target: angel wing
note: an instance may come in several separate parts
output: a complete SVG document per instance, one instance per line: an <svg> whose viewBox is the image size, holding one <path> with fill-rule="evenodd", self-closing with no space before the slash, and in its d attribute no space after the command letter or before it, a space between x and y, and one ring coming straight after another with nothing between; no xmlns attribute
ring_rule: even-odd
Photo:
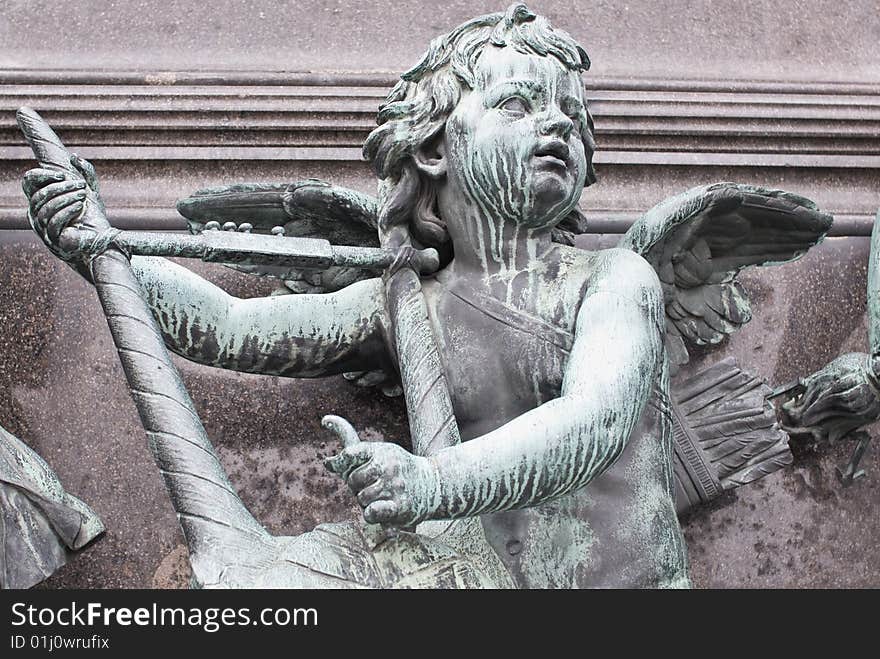
<svg viewBox="0 0 880 659"><path fill-rule="evenodd" d="M288 184L245 183L204 189L178 202L177 211L188 220L191 232L198 233L214 222L225 228L267 233L276 227L283 227L284 235L325 239L334 244L373 247L379 246L378 229L378 202L374 197L316 179L307 179ZM291 293L318 293L338 290L359 280L376 276L370 271L353 268L330 268L320 273L284 268L230 264L233 268L253 274L278 277L283 280ZM573 246L575 236L586 231L586 217L575 208L553 229L552 238L555 242Z"/></svg>
<svg viewBox="0 0 880 659"><path fill-rule="evenodd" d="M690 190L660 203L635 222L618 245L641 254L657 271L664 290L667 319L667 348L673 368L689 362L687 344L700 346L717 344L751 319L749 299L735 276L745 266L779 264L799 258L811 247L821 241L832 224L833 218L820 210L808 199L787 192L731 183L718 183Z"/></svg>
<svg viewBox="0 0 880 659"><path fill-rule="evenodd" d="M833 221L831 216L820 211L812 201L791 193L731 183L718 183L693 189L659 203L634 224L618 245L641 254L656 270L664 290L667 334L667 352L674 372L689 362L688 346L716 345L751 319L748 295L735 277L746 266L779 264L797 259L823 239ZM723 492L761 478L793 462L786 434L779 428L773 408L766 400L770 388L726 359L698 373L682 372L672 382L676 503L679 513L720 496Z"/></svg>
<svg viewBox="0 0 880 659"><path fill-rule="evenodd" d="M279 226L287 236L324 238L335 244L378 247L376 198L315 179L307 179L288 184L246 183L203 189L177 203L178 212L187 219L192 233L199 233L215 223L228 230L241 230L267 234ZM253 274L276 277L283 280L290 291L297 293L315 293L336 291L362 279L374 277L375 273L357 268L335 267L318 272L279 267L230 265L239 270Z"/></svg>

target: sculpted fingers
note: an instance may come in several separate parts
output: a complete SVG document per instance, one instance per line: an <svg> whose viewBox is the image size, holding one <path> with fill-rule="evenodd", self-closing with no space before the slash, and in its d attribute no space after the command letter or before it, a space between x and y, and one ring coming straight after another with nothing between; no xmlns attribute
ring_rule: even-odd
<svg viewBox="0 0 880 659"><path fill-rule="evenodd" d="M369 443L361 443L346 448L335 457L327 459L324 463L326 468L339 475L346 480L352 471L358 467L368 462L372 456L372 451Z"/></svg>
<svg viewBox="0 0 880 659"><path fill-rule="evenodd" d="M85 190L77 190L70 192L66 192L51 198L43 204L34 217L37 224L45 229L48 237L53 244L57 238L57 234L54 236L48 233L49 222L54 219L57 213L62 210L73 205L78 207L77 215L82 208L83 201L85 200ZM54 226L57 228L57 222ZM56 185L64 185L62 184L53 184Z"/></svg>
<svg viewBox="0 0 880 659"><path fill-rule="evenodd" d="M356 497L361 507L366 508L374 502L382 500L389 500L393 499L393 494L386 486L381 479L358 491Z"/></svg>
<svg viewBox="0 0 880 659"><path fill-rule="evenodd" d="M63 180L59 182L52 182L37 190L33 194L30 198L30 206L32 215L36 216L44 207L48 202L62 195L70 193L81 193L84 198L85 192L85 182L81 180Z"/></svg>
<svg viewBox="0 0 880 659"><path fill-rule="evenodd" d="M59 210L50 220L45 230L49 240L56 245L62 231L70 225L78 220L83 210L83 201L80 200Z"/></svg>
<svg viewBox="0 0 880 659"><path fill-rule="evenodd" d="M347 448L359 444L360 440L356 431L352 425L345 419L336 415L325 415L321 421L323 427L335 433L342 442L344 447Z"/></svg>
<svg viewBox="0 0 880 659"><path fill-rule="evenodd" d="M379 465L373 461L365 463L352 471L348 478L348 485L355 494L379 480L382 474L382 471Z"/></svg>
<svg viewBox="0 0 880 659"><path fill-rule="evenodd" d="M88 161L76 154L71 154L70 159L71 164L82 174L91 190L98 194L99 192L99 185L97 175L93 165Z"/></svg>
<svg viewBox="0 0 880 659"><path fill-rule="evenodd" d="M345 480L364 512L365 522L396 526L408 526L428 517L434 512L439 501L437 494L439 486L437 471L426 459L414 456L396 444L388 443L367 443L361 442L347 447L336 456L325 461L325 466Z"/></svg>
<svg viewBox="0 0 880 659"><path fill-rule="evenodd" d="M59 182L65 180L65 175L59 171L42 168L35 168L27 171L22 180L22 188L26 196L30 198L36 191L50 183Z"/></svg>
<svg viewBox="0 0 880 659"><path fill-rule="evenodd" d="M381 500L372 503L367 506L364 511L364 518L367 523L374 524L390 524L395 522L399 514L399 506L395 501Z"/></svg>

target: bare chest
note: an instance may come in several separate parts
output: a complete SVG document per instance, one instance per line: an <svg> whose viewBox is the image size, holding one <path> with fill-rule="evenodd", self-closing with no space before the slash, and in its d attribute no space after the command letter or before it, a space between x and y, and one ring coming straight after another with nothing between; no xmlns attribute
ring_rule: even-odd
<svg viewBox="0 0 880 659"><path fill-rule="evenodd" d="M444 287L435 282L425 290L435 336L438 342L457 420L464 439L469 439L490 431L525 412L559 396L574 337L575 310L579 302L575 295L560 306L569 307L548 318L504 303L486 295Z"/></svg>

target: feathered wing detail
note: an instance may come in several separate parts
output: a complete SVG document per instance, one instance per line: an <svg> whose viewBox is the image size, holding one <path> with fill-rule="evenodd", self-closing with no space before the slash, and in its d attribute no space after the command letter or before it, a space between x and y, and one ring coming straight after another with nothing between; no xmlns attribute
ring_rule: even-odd
<svg viewBox="0 0 880 659"><path fill-rule="evenodd" d="M788 435L779 428L774 409L766 399L771 389L760 380L739 369L733 359L727 358L697 373L675 378L672 382L674 451L675 499L679 514L698 504L708 502L723 492L757 480L791 463L793 459L788 442Z"/></svg>
<svg viewBox="0 0 880 659"><path fill-rule="evenodd" d="M177 211L188 220L191 232L202 232L208 222L218 222L221 226L231 222L239 229L243 223L251 224L253 233L269 234L274 227L283 227L285 236L327 239L333 244L378 247L379 243L377 228L377 203L374 197L314 179L308 179L288 184L267 184L251 183L230 185L201 190L178 202ZM244 272L280 278L293 293L333 292L360 280L376 276L371 271L355 268L333 267L320 271L307 271L293 268L234 264L229 266Z"/></svg>
<svg viewBox="0 0 880 659"><path fill-rule="evenodd" d="M202 232L208 222L217 222L222 226L231 222L238 228L245 223L252 225L251 232L267 234L275 227L283 227L285 236L320 238L339 245L378 247L378 203L375 197L315 179L306 179L289 184L245 183L203 189L178 202L177 211L188 220L190 230L194 233ZM281 278L292 293L333 292L362 279L376 276L374 272L353 268L334 267L319 272L277 267L227 264L236 269L248 273ZM573 245L575 236L586 231L586 217L576 208L552 231L552 239L560 244Z"/></svg>
<svg viewBox="0 0 880 659"><path fill-rule="evenodd" d="M748 296L735 277L742 268L753 265L779 264L799 258L811 247L821 241L832 224L832 216L822 212L810 200L791 193L731 183L718 183L696 188L661 202L634 223L618 245L641 254L655 268L664 290L667 319L667 349L674 369L689 361L687 345L715 345L751 319Z"/></svg>
<svg viewBox="0 0 880 659"><path fill-rule="evenodd" d="M19 439L0 427L0 588L28 588L45 579L66 563L69 551L81 549L105 530L97 515L85 504L65 491L57 477L42 458Z"/></svg>

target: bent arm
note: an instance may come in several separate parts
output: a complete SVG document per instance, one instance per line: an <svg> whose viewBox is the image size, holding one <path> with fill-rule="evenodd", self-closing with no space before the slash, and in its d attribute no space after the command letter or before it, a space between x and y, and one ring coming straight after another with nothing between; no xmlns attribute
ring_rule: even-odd
<svg viewBox="0 0 880 659"><path fill-rule="evenodd" d="M198 363L246 372L296 377L314 377L354 370L370 370L382 367L386 360L382 328L384 309L384 294L380 279L359 282L332 294L310 295L284 295L246 299L236 298L187 269L165 259L150 257L132 257L132 266L170 350Z"/></svg>
<svg viewBox="0 0 880 659"><path fill-rule="evenodd" d="M587 293L577 319L575 342L565 373L561 397L548 402L469 442L442 450L432 457L440 484L439 501L434 501L435 518L457 518L529 506L559 497L581 487L606 470L619 457L647 403L663 360L663 314L662 291L653 269L639 257L629 252L625 257L615 250L607 259L617 261Z"/></svg>

